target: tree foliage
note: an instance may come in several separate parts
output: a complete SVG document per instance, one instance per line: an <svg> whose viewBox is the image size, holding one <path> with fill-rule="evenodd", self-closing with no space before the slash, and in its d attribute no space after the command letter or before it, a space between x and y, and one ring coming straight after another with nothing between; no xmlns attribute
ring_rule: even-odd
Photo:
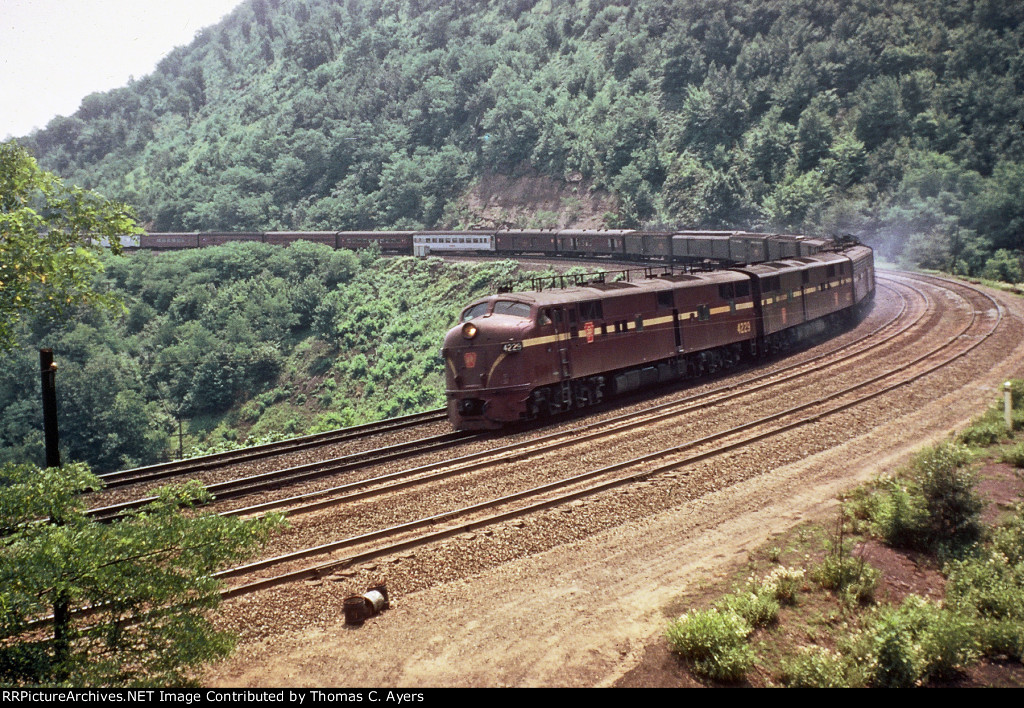
<svg viewBox="0 0 1024 708"><path fill-rule="evenodd" d="M218 604L220 584L211 573L252 553L282 521L277 515L250 522L209 514L194 515L183 510L209 497L197 483L161 491L156 502L118 522L102 524L85 516L82 491L98 488L101 482L82 464L41 470L31 465L7 465L0 468L0 685L99 686L183 685L197 666L227 654L233 645L231 636L212 625L207 612ZM37 622L48 616L53 617L45 632Z"/></svg>
<svg viewBox="0 0 1024 708"><path fill-rule="evenodd" d="M101 472L156 462L178 447L178 421L182 421L182 452L205 438L204 446L301 432L316 426L334 427L443 405L443 372L437 352L445 331L456 321L459 308L510 275L514 265L442 263L436 259L382 258L376 251L351 252L302 241L284 248L260 243L240 243L183 252L104 255L96 284L124 303L119 312L84 310L59 321L29 316L26 340L34 343L0 354L0 462L43 462L41 421L38 412L38 342L54 349L58 364L57 388L62 459L87 462Z"/></svg>
<svg viewBox="0 0 1024 708"><path fill-rule="evenodd" d="M119 236L136 232L135 225L127 206L108 201L93 192L65 186L61 180L39 168L34 158L15 142L0 143L0 351L16 345L18 329L27 312L57 314L71 306L110 301L92 287L94 274L101 268L96 254L105 240L115 251L120 249Z"/></svg>

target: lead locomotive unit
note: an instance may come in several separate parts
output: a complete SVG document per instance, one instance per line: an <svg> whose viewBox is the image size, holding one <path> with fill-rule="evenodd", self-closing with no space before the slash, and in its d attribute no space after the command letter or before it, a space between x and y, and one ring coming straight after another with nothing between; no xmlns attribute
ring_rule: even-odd
<svg viewBox="0 0 1024 708"><path fill-rule="evenodd" d="M711 373L743 359L786 348L805 336L821 333L851 317L871 300L875 289L872 249L856 244L844 250L708 272L667 273L626 282L596 282L572 287L494 295L470 304L446 336L442 350L446 371L446 394L449 419L456 429L487 429L590 405L616 394L654 384Z"/></svg>

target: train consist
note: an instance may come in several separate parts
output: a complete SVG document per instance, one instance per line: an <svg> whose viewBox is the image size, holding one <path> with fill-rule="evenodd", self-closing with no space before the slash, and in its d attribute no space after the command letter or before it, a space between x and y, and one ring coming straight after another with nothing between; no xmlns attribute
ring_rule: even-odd
<svg viewBox="0 0 1024 708"><path fill-rule="evenodd" d="M174 250L250 241L284 245L303 240L326 244L334 248L357 250L376 246L382 253L431 255L488 253L504 256L524 255L602 257L650 262L676 263L713 262L725 264L742 264L813 255L829 247L828 241L791 235L771 235L739 231L696 231L652 232L633 230L516 230L449 231L275 232L223 232L145 233L124 243L125 247L152 250Z"/></svg>
<svg viewBox="0 0 1024 708"><path fill-rule="evenodd" d="M146 233L123 245L150 250L190 249L241 241L285 245L304 240L352 250L376 247L383 253L416 255L483 254L498 256L566 256L643 262L649 265L644 277L613 281L606 276L588 284L495 295L470 304L444 339L448 415L455 429L487 429L596 404L607 397L647 386L710 373L744 360L779 351L852 318L872 299L875 287L872 249L852 242L739 231L688 231L503 229L466 231L235 232ZM649 264L663 265L665 272L656 276Z"/></svg>
<svg viewBox="0 0 1024 708"><path fill-rule="evenodd" d="M824 332L851 319L873 299L875 287L872 249L855 243L836 243L832 251L818 243L815 253L770 256L782 247L776 239L762 235L741 244L734 234L712 233L673 234L646 241L647 233L619 232L604 237L609 249L617 255L620 249L651 247L649 259L673 260L679 248L696 247L707 261L739 262L742 266L680 272L668 267L658 276L650 268L638 278L610 282L608 276L588 284L494 295L472 303L462 311L459 323L446 334L442 353L446 369L446 394L449 419L456 429L488 429L591 405L610 396L647 386L707 374L741 361L785 349L801 339ZM549 244L557 250L569 238L578 249L584 236L560 233ZM511 238L516 249L523 247L509 231L495 235L496 246ZM735 238L737 248L747 248L747 257L736 259L730 251ZM785 238L786 248L805 240Z"/></svg>

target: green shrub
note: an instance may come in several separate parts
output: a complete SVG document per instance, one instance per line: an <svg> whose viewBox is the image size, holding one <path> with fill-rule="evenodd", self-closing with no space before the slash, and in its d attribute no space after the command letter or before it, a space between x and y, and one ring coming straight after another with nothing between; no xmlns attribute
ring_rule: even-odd
<svg viewBox="0 0 1024 708"><path fill-rule="evenodd" d="M723 611L714 608L707 610L687 613L671 623L666 633L667 638L674 651L689 661L696 674L718 681L735 682L743 679L754 662L753 652L747 643L747 638L752 631L751 625L739 615L730 611Z"/></svg>
<svg viewBox="0 0 1024 708"><path fill-rule="evenodd" d="M925 501L932 538L942 542L958 545L968 544L979 538L981 530L980 514L984 504L975 489L977 478L966 466L970 458L968 451L961 446L948 444L926 449L916 460L918 479Z"/></svg>
<svg viewBox="0 0 1024 708"><path fill-rule="evenodd" d="M1024 468L1024 442L1023 442L1016 445L1008 450L1004 450L1000 457L1000 459L1003 463L1010 464L1018 468Z"/></svg>
<svg viewBox="0 0 1024 708"><path fill-rule="evenodd" d="M970 459L970 452L962 445L948 443L925 449L917 454L908 466L910 479L904 482L893 480L883 483L883 490L874 509L874 530L892 546L925 550L940 548L963 548L978 539L981 531L980 514L983 504L975 489L976 477L966 466Z"/></svg>
<svg viewBox="0 0 1024 708"><path fill-rule="evenodd" d="M1009 523L996 529L992 534L992 545L994 550L1006 558L1007 564L1014 565L1024 562L1024 506L1017 504L1015 515Z"/></svg>
<svg viewBox="0 0 1024 708"><path fill-rule="evenodd" d="M978 626L978 633L979 649L984 655L992 657L1003 655L1019 661L1024 659L1024 625L1020 621L1010 620L980 620Z"/></svg>
<svg viewBox="0 0 1024 708"><path fill-rule="evenodd" d="M912 687L933 679L948 678L960 672L979 659L985 645L979 638L983 623L944 608L919 596L911 595L898 607L878 610L868 616L864 630L841 640L841 651L835 652L820 648L804 649L799 656L785 663L782 679L787 685L807 687L871 686L880 687ZM1013 648L1020 645L1020 634L1015 635L1011 627L1001 626L990 631L990 644Z"/></svg>
<svg viewBox="0 0 1024 708"><path fill-rule="evenodd" d="M980 651L989 656L1006 655L1020 659L1024 650L1024 509L1019 505L1011 522L992 531L990 547L970 557L949 562L944 569L947 575L946 600L947 608L974 622Z"/></svg>
<svg viewBox="0 0 1024 708"><path fill-rule="evenodd" d="M762 586L771 593L778 602L783 605L794 605L799 591L803 583L805 572L802 568L779 567L772 570L762 581Z"/></svg>
<svg viewBox="0 0 1024 708"><path fill-rule="evenodd" d="M855 489L844 499L842 507L844 518L849 520L849 527L853 533L864 533L865 522L869 523L879 515L879 505L883 502L883 497L875 493L869 486L860 486Z"/></svg>
<svg viewBox="0 0 1024 708"><path fill-rule="evenodd" d="M902 484L896 480L889 480L884 483L883 491L878 495L878 502L872 510L874 532L892 546L900 548L918 548L926 545L926 534L927 518L921 495L911 493L911 487Z"/></svg>
<svg viewBox="0 0 1024 708"><path fill-rule="evenodd" d="M784 662L782 680L786 685L796 688L837 688L850 687L847 662L840 653L819 647L802 647L798 658Z"/></svg>
<svg viewBox="0 0 1024 708"><path fill-rule="evenodd" d="M947 606L968 616L984 619L1024 621L1024 563L1019 561L1015 563L997 549L992 549L989 553L965 559L952 561L945 566L948 577L946 592Z"/></svg>
<svg viewBox="0 0 1024 708"><path fill-rule="evenodd" d="M721 599L715 606L724 612L733 612L741 617L754 628L769 626L777 621L780 605L772 592L760 588L747 592L740 592L731 594Z"/></svg>
<svg viewBox="0 0 1024 708"><path fill-rule="evenodd" d="M951 677L979 659L982 650L977 639L977 623L970 618L943 608L919 596L911 595L898 608L882 611L869 627L867 637L871 652L869 684L877 686L890 687L912 686L929 679Z"/></svg>
<svg viewBox="0 0 1024 708"><path fill-rule="evenodd" d="M812 569L811 578L823 588L852 601L862 604L868 604L874 600L874 593L881 573L871 566L862 558L854 558L844 551L837 550L829 553L820 565Z"/></svg>
<svg viewBox="0 0 1024 708"><path fill-rule="evenodd" d="M1004 422L984 418L973 423L969 427L958 434L957 440L966 445L981 447L991 446L1004 440L1008 435Z"/></svg>
<svg viewBox="0 0 1024 708"><path fill-rule="evenodd" d="M895 613L886 613L877 622L870 634L872 660L870 676L870 685L878 687L913 687L920 676L916 665L919 661L912 638L907 630L905 622Z"/></svg>
<svg viewBox="0 0 1024 708"><path fill-rule="evenodd" d="M919 631L922 659L921 672L927 678L948 678L959 673L978 660L981 654L981 648L977 638L978 631L977 622L968 617L940 608L930 602L922 608L922 625Z"/></svg>
<svg viewBox="0 0 1024 708"><path fill-rule="evenodd" d="M997 403L985 411L983 415L972 421L971 425L957 436L959 442L969 445L983 447L990 446L1009 438L1009 433L1006 428L1003 395L1001 391ZM1012 401L1011 426L1014 431L1024 428L1024 380L1017 379L1011 381L1011 397Z"/></svg>

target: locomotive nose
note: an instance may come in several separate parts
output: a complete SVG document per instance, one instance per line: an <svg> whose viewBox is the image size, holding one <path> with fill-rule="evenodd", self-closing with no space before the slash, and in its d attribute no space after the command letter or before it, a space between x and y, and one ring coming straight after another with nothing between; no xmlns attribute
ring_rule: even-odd
<svg viewBox="0 0 1024 708"><path fill-rule="evenodd" d="M519 378L516 374L518 359L522 356L524 328L523 320L513 321L503 316L486 316L455 326L446 337L443 353L449 378L449 389L453 391L463 391L488 388L496 382L508 384Z"/></svg>
<svg viewBox="0 0 1024 708"><path fill-rule="evenodd" d="M517 419L528 393L525 341L534 326L531 305L501 298L473 304L464 311L460 323L450 329L445 338L442 354L445 361L449 416L457 429L497 428L504 421Z"/></svg>

